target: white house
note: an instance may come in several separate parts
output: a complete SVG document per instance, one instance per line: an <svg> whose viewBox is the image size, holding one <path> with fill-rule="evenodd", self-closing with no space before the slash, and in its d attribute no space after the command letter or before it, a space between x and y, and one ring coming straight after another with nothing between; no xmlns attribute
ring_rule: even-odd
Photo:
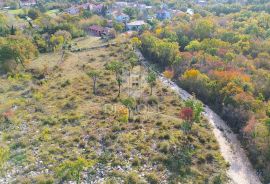
<svg viewBox="0 0 270 184"><path fill-rule="evenodd" d="M113 14L112 15L117 22L119 22L124 23L129 21L130 19L131 18L127 15L119 11L115 11L111 13Z"/></svg>
<svg viewBox="0 0 270 184"><path fill-rule="evenodd" d="M20 0L20 6L22 7L29 6L33 6L37 4L36 1L37 0Z"/></svg>
<svg viewBox="0 0 270 184"><path fill-rule="evenodd" d="M188 8L186 12L190 15L194 15L194 13L193 9Z"/></svg>
<svg viewBox="0 0 270 184"><path fill-rule="evenodd" d="M131 22L126 24L128 25L126 25L128 30L137 30L137 31L142 29L142 26L147 24L142 20L136 20L138 21L135 21Z"/></svg>
<svg viewBox="0 0 270 184"><path fill-rule="evenodd" d="M80 10L80 8L78 7L73 6L69 8L64 11L68 13L70 14L73 15L79 14Z"/></svg>

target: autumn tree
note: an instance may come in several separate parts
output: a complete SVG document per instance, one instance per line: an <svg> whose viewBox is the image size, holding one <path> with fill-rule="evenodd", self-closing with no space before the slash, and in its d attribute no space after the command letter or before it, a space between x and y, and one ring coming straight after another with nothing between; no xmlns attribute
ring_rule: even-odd
<svg viewBox="0 0 270 184"><path fill-rule="evenodd" d="M163 74L167 79L172 79L174 76L174 71L169 69L168 69L164 71Z"/></svg>

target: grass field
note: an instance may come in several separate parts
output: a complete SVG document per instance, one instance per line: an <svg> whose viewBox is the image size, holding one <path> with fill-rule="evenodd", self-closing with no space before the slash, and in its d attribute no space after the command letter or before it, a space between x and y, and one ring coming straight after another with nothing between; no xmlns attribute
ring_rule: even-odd
<svg viewBox="0 0 270 184"><path fill-rule="evenodd" d="M54 10L50 10L46 12L46 14L51 16L55 16L60 12L59 9L52 9Z"/></svg>
<svg viewBox="0 0 270 184"><path fill-rule="evenodd" d="M24 10L22 9L18 9L14 10L8 10L8 13L15 15L23 14L24 12Z"/></svg>
<svg viewBox="0 0 270 184"><path fill-rule="evenodd" d="M27 71L20 74L0 78L0 112L10 112L8 119L1 118L0 128L2 149L9 150L9 158L5 165L6 177L0 179L0 183L46 183L57 183L72 180L77 180L77 175L68 174L71 169L79 171L81 182L116 183L219 183L225 180L226 164L220 154L218 145L214 139L208 122L203 119L194 125L190 132L186 133L182 127L183 122L179 117L179 111L184 103L172 92L158 82L151 97L149 87L145 80L148 71L138 65L132 69L131 75L139 85L131 86L128 73L124 75L121 97L117 97L118 87L113 73L105 69L106 63L117 60L125 65L130 56L135 56L128 44L82 52L66 54L63 62L59 63L61 57L59 53L44 54L27 65ZM121 101L129 96L133 97L140 108L132 113L130 118L127 118L127 109L122 105ZM93 82L85 73L98 69L100 76L97 81L97 94L93 95ZM75 40L78 46L83 47L101 42L95 38L88 38L81 40Z"/></svg>

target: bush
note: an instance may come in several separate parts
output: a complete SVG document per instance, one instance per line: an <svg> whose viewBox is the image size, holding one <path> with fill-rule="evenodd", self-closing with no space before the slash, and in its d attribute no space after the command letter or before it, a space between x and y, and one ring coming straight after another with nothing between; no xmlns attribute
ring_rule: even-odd
<svg viewBox="0 0 270 184"><path fill-rule="evenodd" d="M155 173L153 172L151 173L146 176L147 180L150 184L156 184L160 183L158 175Z"/></svg>
<svg viewBox="0 0 270 184"><path fill-rule="evenodd" d="M125 184L142 184L145 182L142 182L138 174L134 172L129 173L126 177L125 182Z"/></svg>
<svg viewBox="0 0 270 184"><path fill-rule="evenodd" d="M170 146L169 142L165 141L158 144L158 146L159 151L160 151L164 153L168 153L170 148Z"/></svg>
<svg viewBox="0 0 270 184"><path fill-rule="evenodd" d="M56 169L57 176L62 180L72 180L78 182L76 183L80 183L81 173L85 167L89 167L93 165L95 163L93 162L89 162L87 161L83 158L78 158L77 160L73 161L67 161L63 162L60 166L59 165Z"/></svg>
<svg viewBox="0 0 270 184"><path fill-rule="evenodd" d="M154 105L158 104L158 100L157 97L151 96L150 98L149 96L147 103L150 105Z"/></svg>
<svg viewBox="0 0 270 184"><path fill-rule="evenodd" d="M4 146L0 146L0 172L2 172L4 168L5 164L9 158L10 154L9 156L9 150L8 148Z"/></svg>

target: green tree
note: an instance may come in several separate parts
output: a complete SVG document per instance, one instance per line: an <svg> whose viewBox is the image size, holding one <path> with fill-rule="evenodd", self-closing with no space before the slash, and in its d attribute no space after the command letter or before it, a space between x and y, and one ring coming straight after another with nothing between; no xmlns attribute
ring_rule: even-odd
<svg viewBox="0 0 270 184"><path fill-rule="evenodd" d="M122 76L124 67L122 62L116 61L112 61L112 62L107 64L106 67L106 69L115 73L115 78L117 82L118 86L118 97L120 97L121 91L121 86L123 82Z"/></svg>
<svg viewBox="0 0 270 184"><path fill-rule="evenodd" d="M114 22L113 25L113 29L114 27L115 31L120 32L124 31L125 26L123 25L125 24L121 23Z"/></svg>
<svg viewBox="0 0 270 184"><path fill-rule="evenodd" d="M39 10L35 9L30 9L28 12L28 17L29 17L34 20L38 18L40 15L40 14Z"/></svg>
<svg viewBox="0 0 270 184"><path fill-rule="evenodd" d="M156 84L157 76L155 72L152 71L148 73L147 80L148 85L149 83L150 89L150 95L152 95L153 91L153 87L157 85Z"/></svg>
<svg viewBox="0 0 270 184"><path fill-rule="evenodd" d="M67 161L63 162L60 166L56 168L56 174L62 181L65 180L74 180L78 184L80 183L81 176L81 172L86 168L92 167L94 164L94 162L92 161L88 161L83 158L79 157L77 160L73 161Z"/></svg>
<svg viewBox="0 0 270 184"><path fill-rule="evenodd" d="M5 70L12 70L12 68L15 68L19 64L20 64L24 67L26 61L37 55L37 49L29 39L22 36L12 35L5 38L0 38L0 65L5 66ZM15 67L13 65L13 61L15 61Z"/></svg>
<svg viewBox="0 0 270 184"><path fill-rule="evenodd" d="M196 51L200 50L201 46L200 42L198 40L194 40L190 42L185 48L185 50L193 52Z"/></svg>
<svg viewBox="0 0 270 184"><path fill-rule="evenodd" d="M186 101L185 102L185 106L191 108L192 108L194 117L193 117L196 122L199 122L201 119L201 115L203 111L203 104L199 101L194 99L190 99Z"/></svg>
<svg viewBox="0 0 270 184"><path fill-rule="evenodd" d="M137 17L139 12L138 13L138 9L129 7L128 7L124 9L123 12L128 15L131 19L135 19Z"/></svg>
<svg viewBox="0 0 270 184"><path fill-rule="evenodd" d="M268 130L268 143L270 146L270 118L268 118L265 122L265 124Z"/></svg>
<svg viewBox="0 0 270 184"><path fill-rule="evenodd" d="M96 95L96 84L97 80L100 76L100 71L96 70L92 70L86 74L91 78L92 78L93 82L93 94Z"/></svg>
<svg viewBox="0 0 270 184"><path fill-rule="evenodd" d="M195 24L194 28L194 32L196 37L202 40L203 39L208 38L212 36L213 36L214 30L215 30L215 26L211 20L207 19L202 19L198 20Z"/></svg>
<svg viewBox="0 0 270 184"><path fill-rule="evenodd" d="M129 111L129 120L130 118L131 112L136 106L136 100L133 98L129 97L129 98L124 99L121 101L123 105L127 107Z"/></svg>

